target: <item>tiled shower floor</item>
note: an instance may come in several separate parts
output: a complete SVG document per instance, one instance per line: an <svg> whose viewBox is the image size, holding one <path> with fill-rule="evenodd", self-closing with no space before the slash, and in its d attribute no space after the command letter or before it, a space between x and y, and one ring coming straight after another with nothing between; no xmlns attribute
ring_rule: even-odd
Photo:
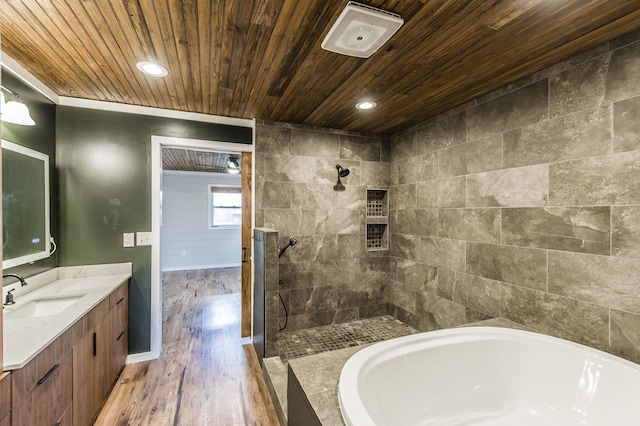
<svg viewBox="0 0 640 426"><path fill-rule="evenodd" d="M358 320L342 324L337 324L290 332L283 332L279 335L278 344L278 352L281 359L285 363L290 359L316 354L323 352L347 348L381 341L416 333L417 330L388 315L368 319Z"/></svg>

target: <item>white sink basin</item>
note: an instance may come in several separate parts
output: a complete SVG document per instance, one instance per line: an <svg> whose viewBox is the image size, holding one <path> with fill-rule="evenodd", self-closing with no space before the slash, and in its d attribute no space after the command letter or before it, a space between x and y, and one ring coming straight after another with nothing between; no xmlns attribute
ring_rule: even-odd
<svg viewBox="0 0 640 426"><path fill-rule="evenodd" d="M71 306L86 294L68 295L66 296L35 299L26 304L26 305L6 314L6 319L21 319L43 317L56 315L62 312Z"/></svg>

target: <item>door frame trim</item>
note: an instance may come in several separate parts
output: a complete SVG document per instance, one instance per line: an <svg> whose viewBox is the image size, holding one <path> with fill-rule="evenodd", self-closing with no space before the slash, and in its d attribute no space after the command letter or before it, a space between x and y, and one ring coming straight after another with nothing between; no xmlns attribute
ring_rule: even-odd
<svg viewBox="0 0 640 426"><path fill-rule="evenodd" d="M150 326L150 351L127 356L126 363L140 362L159 358L162 350L162 303L160 245L160 199L162 167L161 147L174 147L226 152L233 153L250 152L254 157L252 164L252 194L251 229L255 229L255 144L244 144L151 135L151 228L152 233L151 248L151 284L150 313L151 317ZM255 140L255 122L254 120L252 141ZM253 290L253 276L251 284Z"/></svg>

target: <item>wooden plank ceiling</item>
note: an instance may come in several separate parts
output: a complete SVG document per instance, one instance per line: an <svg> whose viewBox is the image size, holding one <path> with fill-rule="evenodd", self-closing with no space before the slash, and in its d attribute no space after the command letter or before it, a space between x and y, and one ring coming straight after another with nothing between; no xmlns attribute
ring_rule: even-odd
<svg viewBox="0 0 640 426"><path fill-rule="evenodd" d="M164 170L187 171L203 172L228 173L230 168L234 168L239 171L241 170L241 156L239 155L217 152L205 151L177 148L162 148L162 161ZM229 162L232 162L236 167L230 166Z"/></svg>
<svg viewBox="0 0 640 426"><path fill-rule="evenodd" d="M640 28L640 0L362 0L367 4L401 14L406 23L384 47L368 59L348 57L322 50L320 44L347 1L343 0L0 0L1 49L61 96L81 98L243 118L257 118L375 133L392 134L568 57ZM169 68L169 76L162 78L146 77L136 69L136 61L155 60ZM377 109L365 112L354 109L355 102L367 97L378 103Z"/></svg>

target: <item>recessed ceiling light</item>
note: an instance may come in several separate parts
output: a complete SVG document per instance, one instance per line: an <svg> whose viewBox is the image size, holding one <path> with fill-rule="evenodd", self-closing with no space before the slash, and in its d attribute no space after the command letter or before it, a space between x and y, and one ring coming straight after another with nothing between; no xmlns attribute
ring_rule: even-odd
<svg viewBox="0 0 640 426"><path fill-rule="evenodd" d="M156 77L163 77L168 75L168 70L162 66L156 63L146 61L142 61L137 63L137 68L144 73L151 76Z"/></svg>
<svg viewBox="0 0 640 426"><path fill-rule="evenodd" d="M366 110L371 109L376 107L378 105L374 102L370 101L364 101L356 104L356 108L363 110Z"/></svg>

